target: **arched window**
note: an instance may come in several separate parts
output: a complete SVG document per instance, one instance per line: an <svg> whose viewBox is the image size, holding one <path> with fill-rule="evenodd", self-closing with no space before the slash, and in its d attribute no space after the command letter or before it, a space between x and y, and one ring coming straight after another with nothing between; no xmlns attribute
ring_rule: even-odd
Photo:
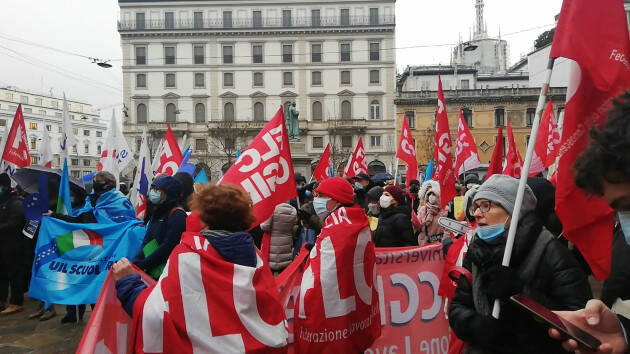
<svg viewBox="0 0 630 354"><path fill-rule="evenodd" d="M254 121L261 121L259 122L265 121L264 114L264 105L260 102L256 102L254 105Z"/></svg>
<svg viewBox="0 0 630 354"><path fill-rule="evenodd" d="M206 117L205 109L205 105L202 103L197 103L195 106L195 122L197 123L201 123L205 122L205 115Z"/></svg>
<svg viewBox="0 0 630 354"><path fill-rule="evenodd" d="M315 101L312 106L312 120L315 121L322 121L322 106L321 102L317 101Z"/></svg>
<svg viewBox="0 0 630 354"><path fill-rule="evenodd" d="M147 123L147 110L146 105L141 103L137 105L136 120L137 124L143 124Z"/></svg>
<svg viewBox="0 0 630 354"><path fill-rule="evenodd" d="M234 121L234 107L232 103L230 102L229 102L224 105L224 110L223 115L224 121Z"/></svg>
<svg viewBox="0 0 630 354"><path fill-rule="evenodd" d="M374 120L379 119L380 119L380 105L379 101L375 100L373 100L370 104L370 118Z"/></svg>
<svg viewBox="0 0 630 354"><path fill-rule="evenodd" d="M368 170L371 177L377 173L385 173L386 171L386 167L384 163L378 160L374 160L368 164Z"/></svg>
<svg viewBox="0 0 630 354"><path fill-rule="evenodd" d="M224 175L229 169L232 165L232 163L224 163L226 164L222 165L221 170Z"/></svg>
<svg viewBox="0 0 630 354"><path fill-rule="evenodd" d="M348 100L344 100L341 104L341 118L344 120L348 120L352 119L351 116L352 112L351 108L351 104Z"/></svg>
<svg viewBox="0 0 630 354"><path fill-rule="evenodd" d="M169 123L175 123L176 121L176 108L175 104L171 103L168 103L166 107L166 122Z"/></svg>

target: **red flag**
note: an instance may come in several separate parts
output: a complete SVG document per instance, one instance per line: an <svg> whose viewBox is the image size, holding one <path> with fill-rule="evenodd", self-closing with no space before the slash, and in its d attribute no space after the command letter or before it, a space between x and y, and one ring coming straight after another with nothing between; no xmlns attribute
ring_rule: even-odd
<svg viewBox="0 0 630 354"><path fill-rule="evenodd" d="M272 120L267 123L222 178L220 183L225 184L229 183L241 186L251 196L256 220L252 227L257 225L269 218L272 214L275 206L297 196L297 192L292 163L289 141L286 129L283 110L281 106Z"/></svg>
<svg viewBox="0 0 630 354"><path fill-rule="evenodd" d="M158 282L141 293L136 300L133 311L133 353L286 353L288 335L285 326L285 315L279 300L279 293L270 269L263 263L260 252L256 251L257 264L253 267L228 262L217 252L205 237L197 233L186 232L171 254L163 273Z"/></svg>
<svg viewBox="0 0 630 354"><path fill-rule="evenodd" d="M417 179L418 175L418 166L417 162L416 153L415 143L412 136L408 123L406 115L404 116L401 130L401 135L399 140L399 144L396 156L405 162L407 166L406 179L406 186L408 187L411 180Z"/></svg>
<svg viewBox="0 0 630 354"><path fill-rule="evenodd" d="M160 156L160 164L157 170L156 174L166 174L170 176L174 175L177 171L183 159L182 154L176 139L173 133L169 124L165 137Z"/></svg>
<svg viewBox="0 0 630 354"><path fill-rule="evenodd" d="M107 276L95 307L90 318L78 347L76 353L80 354L97 353L132 353L132 318L124 311L120 302L117 297L116 283L111 272ZM142 280L149 286L155 283L154 279L134 266L135 270L140 274Z"/></svg>
<svg viewBox="0 0 630 354"><path fill-rule="evenodd" d="M460 108L459 116L458 133L456 152L455 170L457 171L457 176L459 179L459 176L467 171L477 168L481 165L478 154L476 144L463 116L462 109Z"/></svg>
<svg viewBox="0 0 630 354"><path fill-rule="evenodd" d="M502 174L508 175L516 178L520 178L523 165L523 161L519 152L516 146L514 137L511 125L508 120L507 125L508 145L505 160L505 165Z"/></svg>
<svg viewBox="0 0 630 354"><path fill-rule="evenodd" d="M550 101L545 110L541 119L539 130L534 149L534 153L530 167L530 176L534 176L541 172L546 168L553 164L557 155L557 149L560 142L559 132L556 118L555 116L552 102Z"/></svg>
<svg viewBox="0 0 630 354"><path fill-rule="evenodd" d="M31 162L30 157L24 119L21 104L19 104L17 109L6 141L2 159L5 163L13 165L13 168L17 167L19 168L29 166Z"/></svg>
<svg viewBox="0 0 630 354"><path fill-rule="evenodd" d="M436 120L435 145L437 149L436 164L436 171L434 174L439 182L441 194L441 205L443 209L456 195L455 182L452 154L452 143L449 126L441 80L440 76L438 76L438 102Z"/></svg>
<svg viewBox="0 0 630 354"><path fill-rule="evenodd" d="M486 176L486 181L492 174L500 174L502 170L503 155L504 143L504 138L502 132L502 127L498 127L497 135L497 139L495 145L491 159Z"/></svg>
<svg viewBox="0 0 630 354"><path fill-rule="evenodd" d="M559 159L557 174L556 212L563 224L563 236L575 244L588 262L596 278L600 280L605 278L610 274L612 244L613 211L602 198L587 196L574 184L572 166L579 154L587 146L589 129L605 120L607 113L612 106L612 99L630 87L630 42L623 0L611 0L602 2L585 0L564 0L550 54L551 57L564 57L574 60L577 64L569 84L565 109L561 145L558 153Z"/></svg>
<svg viewBox="0 0 630 354"><path fill-rule="evenodd" d="M318 163L318 164L313 173L313 178L320 182L330 177L329 173L331 165L330 160L330 144L328 144L325 149Z"/></svg>
<svg viewBox="0 0 630 354"><path fill-rule="evenodd" d="M380 313L375 271L376 258L367 216L362 208L356 206L339 208L326 218L325 222L307 261L302 279L300 292L295 303L294 326L295 352L308 354L313 353L359 353L368 348L381 335Z"/></svg>
<svg viewBox="0 0 630 354"><path fill-rule="evenodd" d="M344 177L354 177L360 173L368 174L368 170L363 142L360 136L354 152L344 172Z"/></svg>

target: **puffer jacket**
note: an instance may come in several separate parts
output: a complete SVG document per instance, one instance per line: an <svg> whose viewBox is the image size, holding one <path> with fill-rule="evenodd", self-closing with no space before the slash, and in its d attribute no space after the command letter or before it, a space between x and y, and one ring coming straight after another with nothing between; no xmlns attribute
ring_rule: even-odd
<svg viewBox="0 0 630 354"><path fill-rule="evenodd" d="M388 208L382 208L378 218L378 223L376 229L373 234L373 238L375 247L399 247L417 245L417 239L414 235L409 208L406 205L396 206L391 206Z"/></svg>
<svg viewBox="0 0 630 354"><path fill-rule="evenodd" d="M269 266L272 271L280 271L287 267L291 262L292 258L293 235L297 224L297 210L287 203L277 205L271 217L260 225L262 231L271 233L270 243Z"/></svg>
<svg viewBox="0 0 630 354"><path fill-rule="evenodd" d="M490 267L501 264L508 231L505 230L500 244L493 246L489 245L475 237L470 245L463 263L464 267L472 272L472 287L465 278L461 277L449 309L449 323L456 336L469 344L468 353L563 353L560 342L550 338L547 334L547 327L536 322L532 317L509 302L502 302L500 321L506 324L504 333L498 334L496 340L482 326L484 316L491 316L493 301L485 292L480 276ZM556 240L551 233L544 228L534 212L529 212L520 219L515 240L510 267L515 270L523 284L523 294L552 310L581 310L592 296L590 286L581 268L567 248ZM481 345L482 338L485 344Z"/></svg>

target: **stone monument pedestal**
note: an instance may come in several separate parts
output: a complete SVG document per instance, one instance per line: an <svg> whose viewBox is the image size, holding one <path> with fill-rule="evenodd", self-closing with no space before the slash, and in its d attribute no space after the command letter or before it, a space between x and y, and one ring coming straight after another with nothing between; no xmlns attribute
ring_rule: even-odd
<svg viewBox="0 0 630 354"><path fill-rule="evenodd" d="M307 155L306 150L306 141L295 141L290 143L293 168L295 173L301 173L308 181L311 175L311 158Z"/></svg>

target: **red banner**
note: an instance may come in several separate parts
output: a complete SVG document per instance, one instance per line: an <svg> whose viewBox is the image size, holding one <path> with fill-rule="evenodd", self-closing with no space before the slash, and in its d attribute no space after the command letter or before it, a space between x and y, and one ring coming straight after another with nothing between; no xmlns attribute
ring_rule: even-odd
<svg viewBox="0 0 630 354"><path fill-rule="evenodd" d="M160 160L160 164L157 170L157 174L166 174L170 176L174 175L177 171L183 159L182 154L176 139L169 124L162 147L162 151L159 158Z"/></svg>
<svg viewBox="0 0 630 354"><path fill-rule="evenodd" d="M378 320L381 327L381 336L363 353L447 353L449 346L449 326L444 311L444 299L437 294L444 265L441 244L431 244L423 247L383 248L376 248L376 286L378 293L380 314ZM276 278L289 327L289 342L294 343L293 329L294 317L298 315L299 309L296 305L296 301L300 296L300 286L303 272L306 268L309 252L304 249L291 265ZM289 354L295 350L292 345L289 349Z"/></svg>
<svg viewBox="0 0 630 354"><path fill-rule="evenodd" d="M411 134L406 115L404 116L398 148L396 155L397 158L399 158L405 162L407 166L406 181L406 186L408 187L411 180L418 179L418 170L416 154L416 150L414 140Z"/></svg>
<svg viewBox="0 0 630 354"><path fill-rule="evenodd" d="M460 108L459 116L458 133L456 151L456 155L455 170L457 174L457 178L464 173L470 170L477 168L481 165L478 154L476 144L463 116L462 109Z"/></svg>
<svg viewBox="0 0 630 354"><path fill-rule="evenodd" d="M529 175L534 176L553 164L556 159L558 147L560 140L559 130L554 112L553 105L550 100L542 116L534 149L534 155L530 167Z"/></svg>
<svg viewBox="0 0 630 354"><path fill-rule="evenodd" d="M454 172L452 154L452 144L444 96L442 86L441 79L438 77L438 101L436 119L435 143L436 154L435 159L436 173L433 174L439 182L441 194L441 207L444 209L447 204L456 196Z"/></svg>
<svg viewBox="0 0 630 354"><path fill-rule="evenodd" d="M330 160L330 144L327 145L315 169L313 173L313 178L320 182L330 177L330 169L331 165Z"/></svg>
<svg viewBox="0 0 630 354"><path fill-rule="evenodd" d="M116 295L115 281L111 272L107 276L95 307L90 318L78 347L76 353L86 354L97 353L132 353L132 337L131 333L132 325L132 319L123 309ZM156 281L148 275L134 266L135 270L139 273L143 281L149 286L153 285Z"/></svg>
<svg viewBox="0 0 630 354"><path fill-rule="evenodd" d="M510 124L508 120L507 124L508 146L505 158L505 166L502 172L502 174L511 176L515 178L520 178L523 165L523 161L519 152L516 146L514 137L512 129Z"/></svg>
<svg viewBox="0 0 630 354"><path fill-rule="evenodd" d="M502 127L498 127L497 137L490 162L485 179L487 179L494 174L500 174L502 169L503 154L504 144L504 139L502 131Z"/></svg>
<svg viewBox="0 0 630 354"><path fill-rule="evenodd" d="M256 226L271 216L276 205L296 197L297 193L291 156L289 141L285 123L283 110L281 106L272 120L267 123L222 178L220 183L224 184L228 183L241 186L250 196L252 200L256 222L251 226Z"/></svg>
<svg viewBox="0 0 630 354"><path fill-rule="evenodd" d="M24 119L21 104L17 108L5 145L5 148L1 158L7 163L12 164L16 167L25 167L30 165L30 157Z"/></svg>
<svg viewBox="0 0 630 354"><path fill-rule="evenodd" d="M368 171L366 159L364 146L361 137L360 137L354 152L349 163L344 171L344 177L354 177L360 173L368 174Z"/></svg>

